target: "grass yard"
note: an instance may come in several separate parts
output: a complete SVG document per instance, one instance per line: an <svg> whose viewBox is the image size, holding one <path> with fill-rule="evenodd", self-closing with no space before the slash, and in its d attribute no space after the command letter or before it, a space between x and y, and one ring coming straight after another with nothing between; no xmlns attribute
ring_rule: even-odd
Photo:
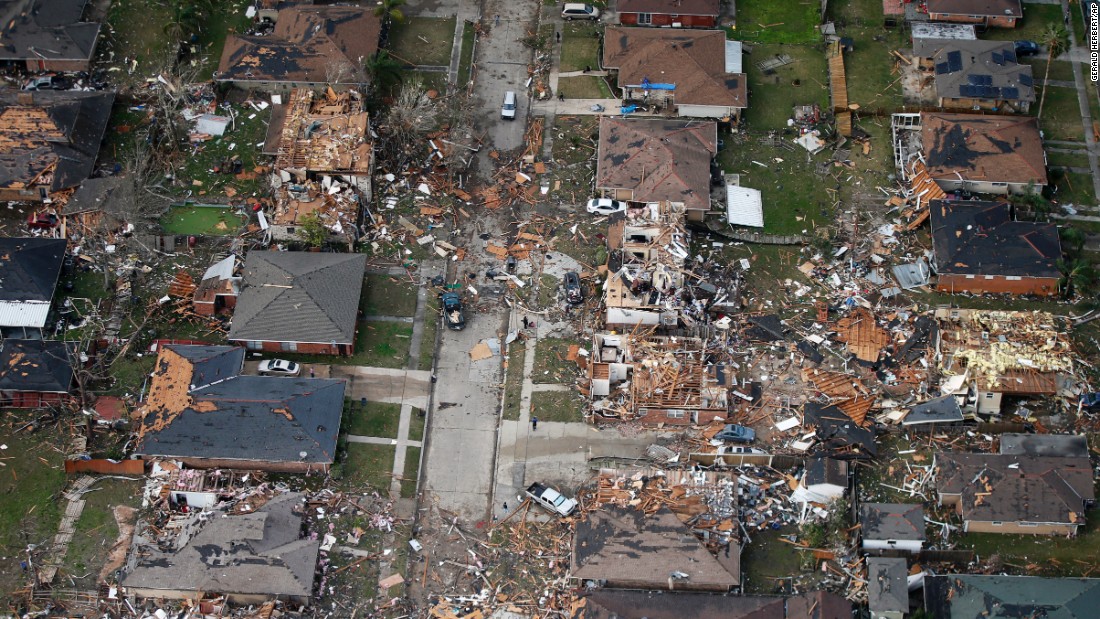
<svg viewBox="0 0 1100 619"><path fill-rule="evenodd" d="M1055 59L1050 64L1049 80L1074 81L1072 63L1063 60ZM1036 84L1040 84L1046 75L1047 63L1045 55L1036 57L1020 59L1022 64L1031 65L1033 78Z"/></svg>
<svg viewBox="0 0 1100 619"><path fill-rule="evenodd" d="M0 555L7 558L0 562L0 600L25 583L26 578L21 569L19 556L28 544L47 544L57 531L63 505L60 495L66 482L60 449L65 447L65 439L54 427L33 432L28 429L18 433L14 432L36 417L22 411L4 410L2 414L3 423L0 427L0 443L8 448L0 450L0 492L5 498L0 503Z"/></svg>
<svg viewBox="0 0 1100 619"><path fill-rule="evenodd" d="M1046 155L1049 166L1054 167L1062 166L1065 167L1080 167L1087 168L1089 165L1089 160L1087 154L1083 151L1076 153L1052 152L1048 151Z"/></svg>
<svg viewBox="0 0 1100 619"><path fill-rule="evenodd" d="M572 383L575 377L577 366L575 362L566 359L569 347L576 343L572 341L558 338L542 338L537 341L535 352L535 358L533 372L531 379L534 383L550 383L561 384Z"/></svg>
<svg viewBox="0 0 1100 619"><path fill-rule="evenodd" d="M396 447L391 445L382 445L355 443L348 443L345 458L342 467L343 471L342 484L351 492L364 492L369 488L377 491L384 495L388 492L392 478L391 473Z"/></svg>
<svg viewBox="0 0 1100 619"><path fill-rule="evenodd" d="M458 83L459 87L464 87L471 80L471 70L475 39L476 35L472 22L466 21L463 27L462 47L460 53L460 59L458 73Z"/></svg>
<svg viewBox="0 0 1100 619"><path fill-rule="evenodd" d="M217 206L176 205L170 208L161 221L161 228L165 234L176 235L228 236L237 234L243 222L243 218L236 214L232 208Z"/></svg>
<svg viewBox="0 0 1100 619"><path fill-rule="evenodd" d="M437 334L442 320L439 315L438 302L429 296L424 313L423 328L420 345L418 365L418 370L431 370L434 365Z"/></svg>
<svg viewBox="0 0 1100 619"><path fill-rule="evenodd" d="M880 0L844 0L839 2L831 2L829 6L830 15L838 24L838 34L853 39L854 51L844 53L848 95L849 101L864 107L892 109L902 104L902 89L897 75L892 73L895 58L890 54L890 50L912 48L907 33L902 27L887 31L882 25L882 4Z"/></svg>
<svg viewBox="0 0 1100 619"><path fill-rule="evenodd" d="M556 299L561 280L551 275L541 274L537 294L537 298L531 300L535 302L534 309L541 309L546 308L552 305Z"/></svg>
<svg viewBox="0 0 1100 619"><path fill-rule="evenodd" d="M408 440L422 441L424 437L425 426L426 418L423 410L414 407L411 412L410 422L408 436Z"/></svg>
<svg viewBox="0 0 1100 619"><path fill-rule="evenodd" d="M413 66L449 66L456 26L456 18L408 17L403 23L393 23L390 31L389 48L391 56Z"/></svg>
<svg viewBox="0 0 1100 619"><path fill-rule="evenodd" d="M819 3L815 1L801 0L739 0L736 5L736 26L728 30L729 38L762 43L812 43L818 41L817 27L820 22Z"/></svg>
<svg viewBox="0 0 1100 619"><path fill-rule="evenodd" d="M85 507L75 526L75 534L70 544L65 562L66 570L82 588L94 588L97 584L99 572L106 563L109 551L118 538L119 532L113 509L118 505L140 508L142 487L140 481L109 478L96 481L92 491L84 495ZM68 576L63 573L60 577L64 579Z"/></svg>
<svg viewBox="0 0 1100 619"><path fill-rule="evenodd" d="M352 356L315 355L288 353L280 353L279 357L305 364L316 363L340 365L359 365L400 369L407 365L413 325L405 323L383 322L369 322L363 321L359 323L355 352Z"/></svg>
<svg viewBox="0 0 1100 619"><path fill-rule="evenodd" d="M204 142L191 145L191 151L177 171L175 192L197 200L210 200L215 197L236 198L261 195L267 186L266 175L256 170L264 161L257 145L265 141L270 108L259 113L249 106L232 104L232 110L236 118L224 135ZM242 165L242 173L235 175L215 171L216 167L223 170L229 168L231 162L238 158ZM225 110L219 110L219 114L226 114Z"/></svg>
<svg viewBox="0 0 1100 619"><path fill-rule="evenodd" d="M527 349L523 340L517 340L509 346L507 362L507 369L503 411L503 418L507 420L518 421L522 414L521 405L522 401L521 396L522 389L524 362Z"/></svg>
<svg viewBox="0 0 1100 619"><path fill-rule="evenodd" d="M406 457L401 484L401 498L411 498L415 497L418 478L420 460L421 448L417 447L408 447L406 450Z"/></svg>
<svg viewBox="0 0 1100 619"><path fill-rule="evenodd" d="M795 304L787 303L789 299L780 283L789 278L804 285L809 281L795 268L801 263L797 247L788 247L775 245L733 244L727 243L720 251L723 260L732 265L743 258L750 260L750 267L745 276L745 290L749 292L747 299L748 304L747 311L773 312L780 310L781 317L786 318L792 317L794 313L784 313L783 308L788 307L793 308Z"/></svg>
<svg viewBox="0 0 1100 619"><path fill-rule="evenodd" d="M375 316L388 316L409 317L415 315L417 299L417 287L406 280L392 277L387 275L372 275L365 276L363 293L360 302L360 307L366 315Z"/></svg>
<svg viewBox="0 0 1100 619"><path fill-rule="evenodd" d="M782 129L786 127L786 121L793 116L793 106L819 103L825 109L828 105L827 69L825 57L820 50L808 45L761 45L753 45L753 53L744 57L744 65L748 75L750 94L749 106L744 113L748 126L754 130ZM772 70L771 75L765 75L755 64L781 54L789 55L795 62Z"/></svg>
<svg viewBox="0 0 1100 619"><path fill-rule="evenodd" d="M969 533L956 538L959 549L973 549L979 561L986 561L991 555L998 555L1004 565L1003 570L1011 574L1020 574L1065 577L1077 577L1093 575L1097 558L1100 554L1100 519L1090 518L1074 540L1059 536L1013 535L990 533ZM1026 564L1034 569L1022 569Z"/></svg>
<svg viewBox="0 0 1100 619"><path fill-rule="evenodd" d="M143 354L139 358L131 351L126 357L116 360L109 370L114 383L105 393L113 395L139 394L145 381L152 372L155 364L156 354Z"/></svg>
<svg viewBox="0 0 1100 619"><path fill-rule="evenodd" d="M448 73L439 71L411 71L410 73L419 81L422 91L435 90L441 94L446 93L448 84L447 81L448 77Z"/></svg>
<svg viewBox="0 0 1100 619"><path fill-rule="evenodd" d="M1077 96L1077 89L1052 86L1045 88L1037 88L1037 102L1030 107L1030 115L1038 114L1039 104L1038 99L1044 89L1048 91L1039 124L1045 140L1076 141L1084 143L1084 132L1081 112Z"/></svg>
<svg viewBox="0 0 1100 619"><path fill-rule="evenodd" d="M401 405L396 403L367 402L364 407L360 402L346 399L345 406L346 421L343 430L350 435L397 439Z"/></svg>
<svg viewBox="0 0 1100 619"><path fill-rule="evenodd" d="M1094 190L1091 175L1057 170L1052 170L1049 176L1057 191L1054 197L1059 203L1066 204L1094 206L1098 204Z"/></svg>
<svg viewBox="0 0 1100 619"><path fill-rule="evenodd" d="M587 21L573 21L564 23L562 30L561 54L560 63L560 72L580 71L588 67L594 70L598 69L600 65L599 58L600 42L599 37L604 25Z"/></svg>
<svg viewBox="0 0 1100 619"><path fill-rule="evenodd" d="M1031 40L1041 43L1041 34L1048 24L1055 24L1061 27L1064 23L1061 4L1037 4L1024 2L1023 7L1023 20L1018 23L1016 28L990 28L980 36L981 39L996 40Z"/></svg>
<svg viewBox="0 0 1100 619"><path fill-rule="evenodd" d="M558 84L558 92L568 99L608 99L613 98L613 94L602 77L594 76L580 76L560 78Z"/></svg>
<svg viewBox="0 0 1100 619"><path fill-rule="evenodd" d="M129 82L136 84L144 81L145 77L166 66L169 57L168 44L164 32L170 21L170 11L158 0L117 0L111 3L102 37L97 47L100 57L110 60L109 65L125 69L114 73L116 79L124 83ZM131 63L137 60L137 66L131 71Z"/></svg>
<svg viewBox="0 0 1100 619"><path fill-rule="evenodd" d="M531 416L537 416L540 422L583 422L585 404L575 391L536 391L531 394Z"/></svg>
<svg viewBox="0 0 1100 619"><path fill-rule="evenodd" d="M777 592L777 587L784 579L798 575L800 571L800 552L792 545L781 541L780 537L794 532L794 529L776 531L770 530L752 533L752 543L746 545L741 557L741 564L745 579L745 594L767 594Z"/></svg>
<svg viewBox="0 0 1100 619"><path fill-rule="evenodd" d="M213 3L214 9L213 13L203 20L203 27L195 47L195 51L191 53L192 63L201 67L197 78L201 81L210 80L219 65L225 42L229 34L246 32L253 21L246 16L246 10L251 3L246 0L231 0L226 2Z"/></svg>
<svg viewBox="0 0 1100 619"><path fill-rule="evenodd" d="M753 131L737 144L728 144L717 156L724 171L741 174L740 185L757 189L762 192L764 216L764 233L781 235L798 234L813 229L813 222L826 223L832 220L832 201L824 187L834 184L830 176L820 176L815 173L815 162L827 160L827 153L820 153L810 162L806 162L806 152L800 146L791 151L758 143L761 134ZM754 161L767 165L757 165Z"/></svg>

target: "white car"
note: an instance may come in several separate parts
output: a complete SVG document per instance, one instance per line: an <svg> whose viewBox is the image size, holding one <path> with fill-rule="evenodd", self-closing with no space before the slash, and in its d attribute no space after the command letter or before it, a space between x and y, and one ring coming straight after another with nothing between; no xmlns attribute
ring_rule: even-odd
<svg viewBox="0 0 1100 619"><path fill-rule="evenodd" d="M279 359L274 359L270 360L265 360L260 363L258 370L260 375L297 376L301 373L301 366L295 362Z"/></svg>
<svg viewBox="0 0 1100 619"><path fill-rule="evenodd" d="M719 455L767 455L765 451L757 448L740 445L724 445L719 448Z"/></svg>
<svg viewBox="0 0 1100 619"><path fill-rule="evenodd" d="M567 21L571 21L577 19L598 20L600 15L600 10L588 4L580 3L567 3L563 5L562 18Z"/></svg>
<svg viewBox="0 0 1100 619"><path fill-rule="evenodd" d="M587 212L594 214L606 215L627 210L628 206L626 202L603 198L599 199L591 199L587 204Z"/></svg>

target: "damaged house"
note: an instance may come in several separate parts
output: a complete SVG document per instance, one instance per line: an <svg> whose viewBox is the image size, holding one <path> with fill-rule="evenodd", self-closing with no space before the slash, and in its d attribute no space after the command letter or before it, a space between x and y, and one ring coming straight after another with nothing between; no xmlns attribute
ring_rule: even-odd
<svg viewBox="0 0 1100 619"><path fill-rule="evenodd" d="M1015 28L1018 21L1023 18L1023 11L1022 0L926 0L925 6L927 10L928 20L935 22L951 22L975 24L988 27Z"/></svg>
<svg viewBox="0 0 1100 619"><path fill-rule="evenodd" d="M149 523L139 523L121 582L127 594L143 598L199 600L212 595L225 595L230 603L242 605L254 605L277 599L306 605L312 600L314 576L320 552L321 539L302 535L307 509L304 495L290 492L275 496L253 512L229 514L222 510L194 512L182 523L174 523L167 528L175 534L169 536Z"/></svg>
<svg viewBox="0 0 1100 619"><path fill-rule="evenodd" d="M63 266L67 244L65 240L36 237L0 237L0 342L7 338L24 339L42 339L57 284Z"/></svg>
<svg viewBox="0 0 1100 619"><path fill-rule="evenodd" d="M1084 619L1094 617L1100 604L1100 578L1046 578L1030 576L951 574L924 577L924 607L930 615L940 619L974 619L980 617L997 617L991 611L1007 616L1035 618Z"/></svg>
<svg viewBox="0 0 1100 619"><path fill-rule="evenodd" d="M824 591L813 591L794 596L730 596L705 593L678 593L619 590L581 591L571 607L568 619L681 619L688 617L695 619L838 619L852 616L852 603L836 594Z"/></svg>
<svg viewBox="0 0 1100 619"><path fill-rule="evenodd" d="M192 307L197 314L204 316L213 316L224 311L232 312L236 305L236 300L240 293L241 277L235 275L237 259L235 255L230 255L210 266L205 272L202 279L192 294Z"/></svg>
<svg viewBox="0 0 1100 619"><path fill-rule="evenodd" d="M717 125L713 122L654 119L636 119L601 116L595 182L596 193L601 197L635 202L668 202L672 207L683 208L688 221L702 221L705 214L711 210L710 187L710 166L717 149Z"/></svg>
<svg viewBox="0 0 1100 619"><path fill-rule="evenodd" d="M340 355L351 355L355 348L359 304L366 267L366 256L362 254L262 251L248 253L244 266L240 295L237 299L228 339L253 351Z"/></svg>
<svg viewBox="0 0 1100 619"><path fill-rule="evenodd" d="M267 35L231 35L227 38L215 78L216 82L233 85L244 90L259 90L285 94L295 88L315 89L328 86L341 90L367 82L362 68L365 60L377 53L382 24L371 8L348 6L317 6L299 5L281 9L277 13L273 30Z"/></svg>
<svg viewBox="0 0 1100 619"><path fill-rule="evenodd" d="M683 209L664 203L651 203L640 209L632 209L612 215L607 235L610 252L609 275L604 287L605 323L608 329L628 328L636 326L676 328L680 323L679 295L684 286L683 267L688 256L689 234L683 226Z"/></svg>
<svg viewBox="0 0 1100 619"><path fill-rule="evenodd" d="M107 126L115 96L114 92L104 91L87 92L77 91L2 91L0 95L0 200L11 201L49 202L52 193L77 187L92 173Z"/></svg>
<svg viewBox="0 0 1100 619"><path fill-rule="evenodd" d="M936 358L943 377L941 388L944 395L952 394L959 398L965 411L985 415L999 415L1004 396L1015 397L1053 396L1059 392L1059 383L1073 374L1073 347L1066 330L1060 326L1057 319L1050 313L956 309L941 309L934 312L938 323L938 339L936 343Z"/></svg>
<svg viewBox="0 0 1100 619"><path fill-rule="evenodd" d="M937 486L939 505L955 508L962 518L964 532L1047 535L1074 535L1086 522L1085 514L1095 501L1093 470L1088 457L1052 457L1011 454L960 453L940 452L934 456L938 467Z"/></svg>
<svg viewBox="0 0 1100 619"><path fill-rule="evenodd" d="M224 468L296 473L327 472L334 460L344 400L345 384L342 380L241 375L245 353L243 348L231 346L168 345L160 350L149 384L149 391L140 411L141 421L135 453L144 460L172 459L194 468Z"/></svg>
<svg viewBox="0 0 1100 619"><path fill-rule="evenodd" d="M716 419L725 419L729 412L729 392L737 380L732 367L706 363L703 342L696 338L674 337L598 332L593 335L593 343L588 368L588 388L592 411L596 421L633 421L649 425L680 425L707 424Z"/></svg>
<svg viewBox="0 0 1100 619"><path fill-rule="evenodd" d="M373 166L373 144L369 137L369 117L360 94L352 90L340 94L327 87L324 94L319 96L309 89L294 89L288 96L286 106L276 106L266 142L276 155L272 184L275 189L275 209L264 214L272 239L276 241L301 240L299 228L305 216L315 214L330 233L349 243L356 241L361 204L371 201L371 177Z"/></svg>
<svg viewBox="0 0 1100 619"><path fill-rule="evenodd" d="M910 553L920 553L926 540L925 529L925 521L922 504L860 503L860 531L863 550L898 550Z"/></svg>
<svg viewBox="0 0 1100 619"><path fill-rule="evenodd" d="M1016 112L1026 114L1036 99L1031 64L1018 64L1013 41L932 39L914 39L913 55L923 70L933 72L935 89L939 107L960 110L978 109Z"/></svg>
<svg viewBox="0 0 1100 619"><path fill-rule="evenodd" d="M86 0L7 0L0 3L0 36L5 44L0 47L0 63L21 68L29 72L49 71L68 72L77 72L89 70L101 28L101 24L84 20L85 13L90 3Z"/></svg>
<svg viewBox="0 0 1100 619"><path fill-rule="evenodd" d="M945 191L961 191L989 194L1039 194L1047 183L1046 160L1037 121L1034 117L940 113L922 113L920 131L924 160L929 176Z"/></svg>
<svg viewBox="0 0 1100 619"><path fill-rule="evenodd" d="M1058 229L1054 224L1015 221L1012 205L1000 202L934 200L930 204L930 220L934 254L933 270L938 274L936 289L945 292L1024 294L1052 296L1058 293L1061 273L1058 267L1062 254Z"/></svg>
<svg viewBox="0 0 1100 619"><path fill-rule="evenodd" d="M0 408L40 408L63 405L71 399L70 395L74 374L72 364L76 344L58 341L4 339L0 343Z"/></svg>
<svg viewBox="0 0 1100 619"><path fill-rule="evenodd" d="M725 30L685 30L609 27L605 31L601 67L617 74L617 85L623 92L623 100L644 102L681 117L736 120L747 106L748 88L746 75L742 71L742 51L740 41L727 41Z"/></svg>
<svg viewBox="0 0 1100 619"><path fill-rule="evenodd" d="M721 11L720 0L619 0L615 6L620 24L632 26L646 26L684 28L716 28Z"/></svg>

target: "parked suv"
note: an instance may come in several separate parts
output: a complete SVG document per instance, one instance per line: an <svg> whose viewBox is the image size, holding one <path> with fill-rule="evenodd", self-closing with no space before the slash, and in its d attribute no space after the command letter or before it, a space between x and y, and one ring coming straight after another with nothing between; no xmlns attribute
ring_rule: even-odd
<svg viewBox="0 0 1100 619"><path fill-rule="evenodd" d="M516 116L517 104L517 99L515 91L507 91L505 94L502 106L501 117L505 120L514 120Z"/></svg>
<svg viewBox="0 0 1100 619"><path fill-rule="evenodd" d="M599 19L600 13L599 9L587 4L581 3L566 3L563 8L562 13L562 18L568 21L575 19L582 19L595 20Z"/></svg>
<svg viewBox="0 0 1100 619"><path fill-rule="evenodd" d="M584 292L579 275L575 272L570 271L565 274L564 281L564 287L567 303L571 305L577 305L583 302L584 296Z"/></svg>
<svg viewBox="0 0 1100 619"><path fill-rule="evenodd" d="M442 303L444 320L448 328L457 331L464 329L466 325L466 320L464 314L464 309L459 294L453 292L449 292L442 295Z"/></svg>

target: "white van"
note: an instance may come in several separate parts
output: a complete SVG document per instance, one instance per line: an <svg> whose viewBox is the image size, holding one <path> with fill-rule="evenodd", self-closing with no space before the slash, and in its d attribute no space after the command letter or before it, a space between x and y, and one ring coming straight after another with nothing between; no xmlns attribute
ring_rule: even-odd
<svg viewBox="0 0 1100 619"><path fill-rule="evenodd" d="M579 3L565 3L562 12L562 18L567 21L571 21L575 19L580 19L595 20L599 19L600 13L599 9L587 4Z"/></svg>
<svg viewBox="0 0 1100 619"><path fill-rule="evenodd" d="M502 119L509 120L514 120L516 116L517 102L516 93L513 91L507 91L505 94L501 112Z"/></svg>

